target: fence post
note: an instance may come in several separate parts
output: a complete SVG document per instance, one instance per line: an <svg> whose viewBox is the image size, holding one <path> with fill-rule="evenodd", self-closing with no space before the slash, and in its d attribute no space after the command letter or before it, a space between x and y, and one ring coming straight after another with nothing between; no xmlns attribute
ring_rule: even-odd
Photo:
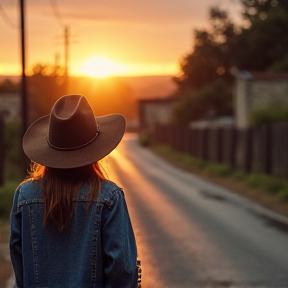
<svg viewBox="0 0 288 288"><path fill-rule="evenodd" d="M271 146L272 165L271 174L277 177L287 178L288 171L287 173L288 168L287 152L288 138L288 125L285 123L277 123L272 126L272 148Z"/></svg>
<svg viewBox="0 0 288 288"><path fill-rule="evenodd" d="M198 130L199 135L198 142L198 148L197 146L198 152L198 156L201 158L205 160L208 160L208 132L209 132L207 128L203 128Z"/></svg>
<svg viewBox="0 0 288 288"><path fill-rule="evenodd" d="M264 159L265 159L264 163L263 172L267 174L271 174L272 168L272 155L271 157L272 151L272 140L271 125L267 125L262 129L264 129L265 137L265 142L264 140L265 146L264 154L265 152Z"/></svg>
<svg viewBox="0 0 288 288"><path fill-rule="evenodd" d="M234 127L225 127L223 128L222 129L222 139L221 150L222 162L232 167L233 168L235 168L236 148L236 128Z"/></svg>
<svg viewBox="0 0 288 288"><path fill-rule="evenodd" d="M247 173L251 173L251 158L252 150L251 152L252 145L251 128L247 128L243 130L242 129L238 130L237 135L237 140L236 161L236 167L242 170Z"/></svg>

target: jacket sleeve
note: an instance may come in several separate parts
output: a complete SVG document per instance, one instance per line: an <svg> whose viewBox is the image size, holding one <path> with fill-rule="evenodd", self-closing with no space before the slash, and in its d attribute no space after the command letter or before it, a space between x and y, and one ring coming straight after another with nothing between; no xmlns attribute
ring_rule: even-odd
<svg viewBox="0 0 288 288"><path fill-rule="evenodd" d="M137 269L136 265L137 255L137 251L135 238L127 208L126 202L122 191L118 190L115 194L113 201L113 205L110 208L106 207L105 211L104 224L102 228L104 256L105 288L137 288Z"/></svg>
<svg viewBox="0 0 288 288"><path fill-rule="evenodd" d="M21 232L21 214L17 209L17 205L20 189L21 188L18 188L15 193L14 195L12 208L10 216L10 238L9 242L10 254L12 264L14 271L16 282L17 287L23 287L23 268L22 255Z"/></svg>

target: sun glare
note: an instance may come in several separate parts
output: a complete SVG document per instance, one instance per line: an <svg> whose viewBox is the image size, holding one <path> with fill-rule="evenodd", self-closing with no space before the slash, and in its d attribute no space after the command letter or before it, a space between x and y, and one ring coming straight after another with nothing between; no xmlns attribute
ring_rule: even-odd
<svg viewBox="0 0 288 288"><path fill-rule="evenodd" d="M101 56L97 56L89 59L85 62L82 68L82 73L88 76L93 77L99 78L103 78L114 75L115 74L117 69L115 65L112 61L107 58Z"/></svg>

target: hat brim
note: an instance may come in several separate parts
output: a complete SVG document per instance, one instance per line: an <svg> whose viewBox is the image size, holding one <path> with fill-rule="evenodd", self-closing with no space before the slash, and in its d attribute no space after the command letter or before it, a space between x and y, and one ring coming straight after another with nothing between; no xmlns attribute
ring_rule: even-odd
<svg viewBox="0 0 288 288"><path fill-rule="evenodd" d="M48 144L47 139L49 124L49 115L43 117L37 120L29 127L24 136L22 144L24 152L30 160L42 165L53 168L73 168L80 167L94 163L102 159L115 149L120 142L125 132L126 122L124 117L118 113L94 118L100 127L100 132L96 139L87 145L78 149L70 150L60 150L53 148ZM74 137L78 137L76 133Z"/></svg>

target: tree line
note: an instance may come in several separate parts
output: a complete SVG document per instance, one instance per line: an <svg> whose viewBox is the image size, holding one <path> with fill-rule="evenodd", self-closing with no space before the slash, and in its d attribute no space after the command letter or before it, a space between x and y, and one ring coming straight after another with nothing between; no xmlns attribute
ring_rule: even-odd
<svg viewBox="0 0 288 288"><path fill-rule="evenodd" d="M209 28L194 30L194 46L192 52L184 56L180 63L180 76L174 77L174 81L177 83L179 100L174 109L173 117L176 122L186 124L193 120L226 115L232 115L232 101L233 77L231 73L231 68L236 67L241 70L275 72L288 72L288 0L239 0L241 5L241 23L235 23L228 12L217 6L209 8Z"/></svg>
<svg viewBox="0 0 288 288"><path fill-rule="evenodd" d="M236 67L241 70L276 72L288 72L288 0L235 0L241 3L241 23L236 23L227 11L217 6L209 8L208 18L209 22L208 28L194 30L193 41L194 45L191 52L183 56L180 62L180 71L179 76L173 78L177 85L177 92L178 100L173 112L173 121L182 124L186 124L194 120L202 119L233 114L232 105L233 77L231 73L231 68ZM56 66L36 64L28 77L28 89L29 123L41 116L49 113L52 105L59 97L70 92L86 95L95 107L97 115L106 114L117 112L124 114L127 119L135 119L136 111L136 103L129 85L118 79L104 81L86 78L77 78L65 79L63 68ZM255 111L257 118L255 122L271 121L284 119L288 121L288 108L283 109L282 104L274 103L275 113L265 110ZM0 84L0 89L15 89L10 81ZM275 110L278 106L282 109L279 113Z"/></svg>
<svg viewBox="0 0 288 288"><path fill-rule="evenodd" d="M95 115L100 116L113 113L119 113L124 115L128 122L135 119L136 109L136 102L133 96L133 92L130 86L121 78L97 79L89 77L65 77L64 69L59 66L56 67L52 65L37 63L32 68L31 72L27 75L28 101L28 124L30 124L38 118L50 113L51 108L57 99L66 94L78 94L85 95L89 101L94 111ZM0 85L0 92L19 92L21 88L20 83L15 83L6 78Z"/></svg>

